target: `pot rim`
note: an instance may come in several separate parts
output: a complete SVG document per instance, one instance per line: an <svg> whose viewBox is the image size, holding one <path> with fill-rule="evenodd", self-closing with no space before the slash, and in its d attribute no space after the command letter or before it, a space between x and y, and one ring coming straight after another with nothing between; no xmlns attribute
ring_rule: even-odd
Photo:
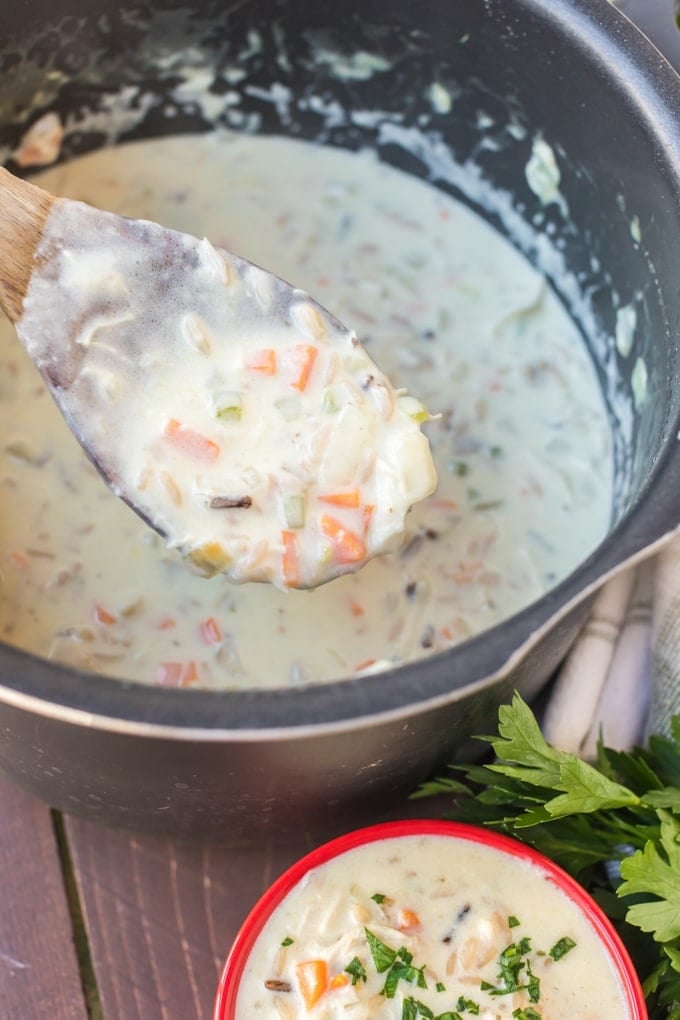
<svg viewBox="0 0 680 1020"><path fill-rule="evenodd" d="M247 740L318 733L319 728L356 728L359 722L422 712L439 704L455 701L508 675L522 653L537 643L548 628L594 593L608 577L670 536L680 525L680 516L675 495L680 489L680 414L668 430L668 440L634 504L597 547L567 578L529 606L484 632L444 652L376 674L290 688L239 691L175 690L105 677L65 667L1 643L0 703L75 725L156 737ZM589 0L570 0L545 6L543 0L521 0L536 18L555 22L591 60L604 64L631 106L641 114L658 143L657 161L672 182L677 199L675 214L680 222L680 122L673 111L680 109L680 78L656 48L621 12L606 4L594 11ZM506 9L498 15L506 21L511 18Z"/></svg>

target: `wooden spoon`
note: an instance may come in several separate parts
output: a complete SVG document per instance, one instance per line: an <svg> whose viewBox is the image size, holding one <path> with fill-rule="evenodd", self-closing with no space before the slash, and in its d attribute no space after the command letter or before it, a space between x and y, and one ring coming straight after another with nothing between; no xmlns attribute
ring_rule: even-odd
<svg viewBox="0 0 680 1020"><path fill-rule="evenodd" d="M39 244L48 215L55 199L52 195L12 175L0 166L0 207L2 211L2 233L0 237L0 263L2 270L0 277L0 305L14 323L20 318L34 263L34 254Z"/></svg>
<svg viewBox="0 0 680 1020"><path fill-rule="evenodd" d="M372 555L397 547L403 535L404 519L412 503L432 492L436 480L429 448L419 424L428 416L417 402L394 389L349 330L302 291L233 254L215 248L208 242L144 221L126 219L71 200L58 199L0 169L0 301L70 427L112 490L206 574L224 572L234 581L263 580L284 588L312 587L363 565Z"/></svg>

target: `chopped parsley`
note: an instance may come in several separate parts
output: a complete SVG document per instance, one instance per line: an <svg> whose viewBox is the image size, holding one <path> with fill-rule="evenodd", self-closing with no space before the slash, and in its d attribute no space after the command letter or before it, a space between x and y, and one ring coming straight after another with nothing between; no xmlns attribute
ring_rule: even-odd
<svg viewBox="0 0 680 1020"><path fill-rule="evenodd" d="M460 1014L454 1011L447 1011L437 1014L434 1013L432 1009L420 1001L412 997L407 997L402 1004L402 1009L401 1020L430 1020L462 1020Z"/></svg>
<svg viewBox="0 0 680 1020"><path fill-rule="evenodd" d="M364 930L371 955L377 972L382 973L389 969L395 961L397 955L396 951L381 940L366 927Z"/></svg>
<svg viewBox="0 0 680 1020"><path fill-rule="evenodd" d="M385 894L380 893L376 893L371 896L371 900L375 902L380 905L384 902L386 898Z"/></svg>
<svg viewBox="0 0 680 1020"><path fill-rule="evenodd" d="M525 1008L519 1008L513 1011L512 1015L515 1020L542 1020L542 1015L530 1006Z"/></svg>
<svg viewBox="0 0 680 1020"><path fill-rule="evenodd" d="M367 978L367 973L361 961L355 956L344 969L352 978L352 986L356 985L360 981L366 982Z"/></svg>
<svg viewBox="0 0 680 1020"><path fill-rule="evenodd" d="M500 954L498 960L498 976L496 985L484 981L480 983L480 988L492 995L497 996L511 994L521 990L528 990L532 1002L538 1001L538 979L532 974L529 963L526 957L531 951L531 941L528 937L524 937L518 942L510 943ZM528 982L522 983L526 976Z"/></svg>
<svg viewBox="0 0 680 1020"><path fill-rule="evenodd" d="M461 1012L468 1012L473 1015L478 1015L480 1007L478 1003L474 1000L460 996L456 1005L456 1009Z"/></svg>
<svg viewBox="0 0 680 1020"><path fill-rule="evenodd" d="M400 980L424 989L428 987L424 973L424 965L416 968L413 964L413 956L406 947L401 947L397 950L389 946L381 940L367 928L364 928L370 952L377 972L386 974L385 983L380 993L387 998L394 998Z"/></svg>
<svg viewBox="0 0 680 1020"><path fill-rule="evenodd" d="M557 961L564 957L568 952L576 946L576 942L568 936L566 936L559 939L549 951L549 956L555 961Z"/></svg>
<svg viewBox="0 0 680 1020"><path fill-rule="evenodd" d="M283 947L287 947L293 944L294 943L294 939L292 937L288 936L282 940L281 945Z"/></svg>

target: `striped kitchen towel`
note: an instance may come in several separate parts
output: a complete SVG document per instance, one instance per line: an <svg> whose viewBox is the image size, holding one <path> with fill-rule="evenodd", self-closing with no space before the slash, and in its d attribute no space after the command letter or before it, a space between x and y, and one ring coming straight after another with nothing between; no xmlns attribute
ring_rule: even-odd
<svg viewBox="0 0 680 1020"><path fill-rule="evenodd" d="M668 733L672 715L680 714L680 537L676 537L652 559L615 575L602 589L595 600L587 623L563 664L555 681L542 722L546 738L560 748L593 760L600 735L606 745L618 749L629 749L652 733Z"/></svg>

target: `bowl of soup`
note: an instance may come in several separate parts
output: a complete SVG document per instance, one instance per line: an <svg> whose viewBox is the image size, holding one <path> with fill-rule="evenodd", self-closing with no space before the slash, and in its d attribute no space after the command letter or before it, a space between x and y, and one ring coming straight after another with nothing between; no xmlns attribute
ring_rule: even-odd
<svg viewBox="0 0 680 1020"><path fill-rule="evenodd" d="M321 846L291 866L261 897L238 932L223 971L214 1009L214 1020L243 1020L257 1016L286 1018L355 1016L359 1018L450 1017L466 1016L600 1020L605 1017L640 1020L647 1017L643 994L632 963L614 928L585 890L553 862L518 841L478 827L449 822L422 820L386 823L351 832Z"/></svg>
<svg viewBox="0 0 680 1020"><path fill-rule="evenodd" d="M112 496L61 420L8 324L2 323L0 601L0 767L53 805L112 824L232 842L295 831L304 824L328 836L394 802L441 764L471 754L471 734L487 731L514 688L530 699L542 689L573 641L603 580L671 535L678 526L680 400L674 250L680 227L678 80L653 47L613 7L595 11L587 0L400 4L345 7L262 0L234 11L161 0L141 15L99 0L83 14L75 0L0 13L0 66L8 68L0 114L0 149L6 165L54 192L195 234L266 267L313 295L356 333L395 386L408 389L433 417L424 425L437 466L438 488L410 514L402 548L314 591L285 591L192 576L177 554ZM337 458L362 459L361 437L348 429ZM339 402L329 387L323 413L336 414ZM299 413L291 400L277 411Z"/></svg>

